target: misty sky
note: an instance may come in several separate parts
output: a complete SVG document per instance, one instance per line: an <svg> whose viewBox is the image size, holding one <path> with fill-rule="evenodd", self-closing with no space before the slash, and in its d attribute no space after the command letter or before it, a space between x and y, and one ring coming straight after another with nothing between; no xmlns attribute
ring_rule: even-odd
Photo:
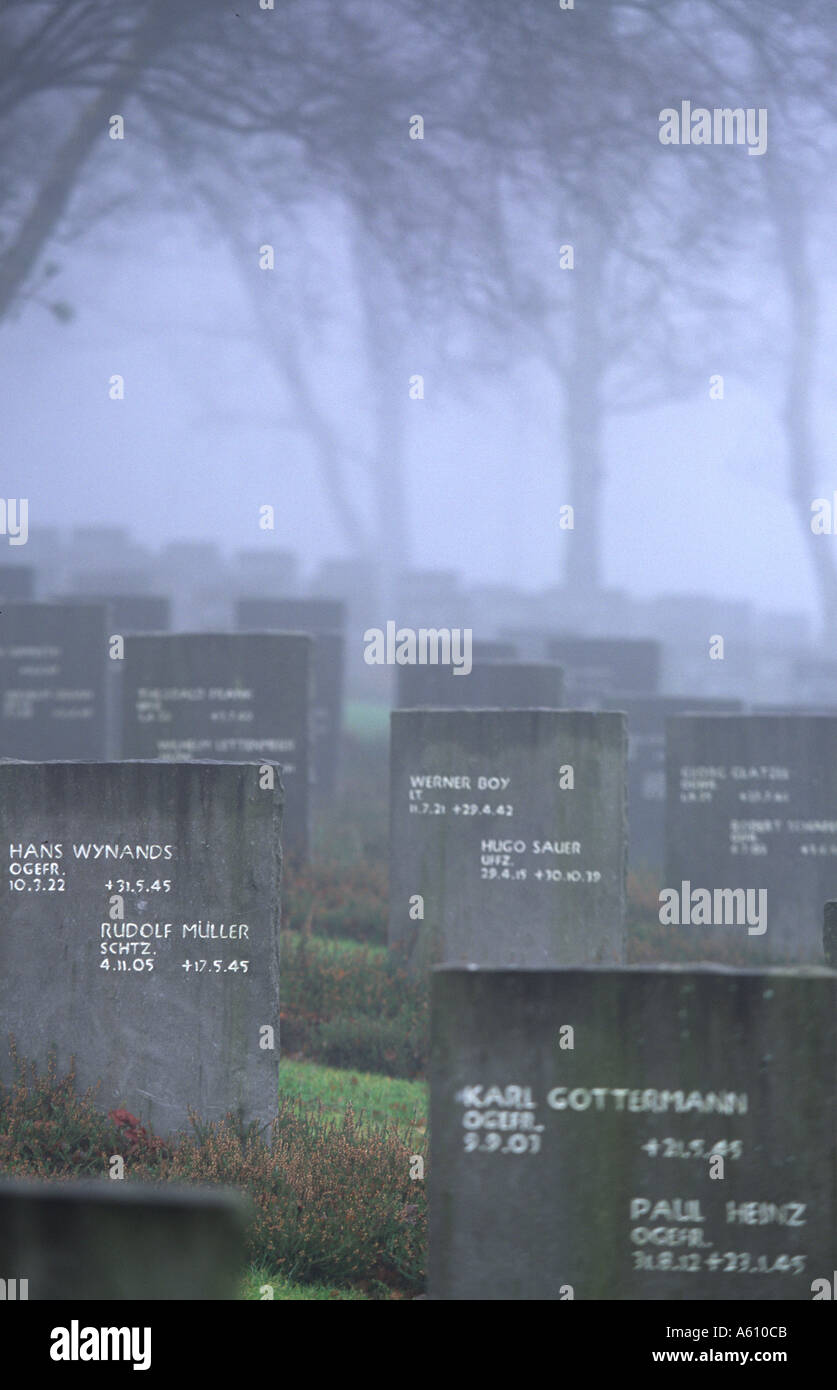
<svg viewBox="0 0 837 1390"><path fill-rule="evenodd" d="M50 288L77 308L77 318L65 326L34 305L6 329L4 428L10 495L30 497L30 525L126 524L150 548L181 536L216 536L226 550L263 544L300 549L303 571L344 548L304 436L270 426L270 412L283 413L275 375L248 337L249 313L222 247L175 245L151 222L163 254L149 257L149 237L140 226L124 239L123 254L78 252ZM736 378L732 363L722 403L700 399L621 419L608 437L609 474L604 529L607 582L639 595L687 591L732 594L771 608L813 608L813 591L795 519L786 497L774 407ZM425 401L411 402L410 482L415 565L459 569L468 580L544 587L560 582L559 547L572 537L557 530L558 507L566 501L560 455L560 407L552 380L531 365L505 381L489 376L478 402L460 405L446 397L444 384L427 377ZM337 381L333 390L355 438L364 431L364 403ZM276 506L276 532L258 531L257 508L265 501ZM109 401L106 383L116 370L126 377L125 401Z"/></svg>
<svg viewBox="0 0 837 1390"><path fill-rule="evenodd" d="M151 549L178 537L215 537L227 551L256 546L299 551L303 580L327 557L347 552L315 459L254 328L250 307L227 248L182 211L167 215L133 211L49 252L62 267L46 294L72 303L76 317L65 325L30 300L4 325L3 436L7 495L30 498L30 526L123 525ZM786 493L785 458L774 382L740 357L740 346L724 361L712 349L690 395L661 408L606 420L607 481L601 518L605 584L639 595L694 591L749 600L762 608L816 612L814 586L800 531ZM407 370L425 374L426 399L408 403L406 416L412 566L458 569L467 582L502 582L537 589L561 583L563 550L574 537L557 529L558 510L568 497L561 421L563 408L554 377L510 346L501 370L475 372L466 393L450 382L421 341L404 338ZM309 213L308 234L326 259L335 247L319 361L324 398L350 454L362 452L374 426L375 404L359 371L353 323L339 290L340 251L329 218ZM819 393L820 495L830 496L837 479L831 463L836 411L832 384ZM370 488L359 462L349 463L354 493L365 516L374 511ZM274 533L258 530L258 508L268 501L277 509ZM108 400L108 378L117 371L125 377L125 401ZM708 379L716 371L725 376L725 401L709 400ZM775 292L767 263L755 260L767 298ZM747 162L746 150L713 151L719 157ZM408 392L406 375L393 388Z"/></svg>

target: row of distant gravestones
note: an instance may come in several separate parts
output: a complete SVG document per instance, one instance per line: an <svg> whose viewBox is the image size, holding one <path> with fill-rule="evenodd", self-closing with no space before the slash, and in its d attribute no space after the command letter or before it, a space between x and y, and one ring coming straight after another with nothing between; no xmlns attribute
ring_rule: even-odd
<svg viewBox="0 0 837 1390"><path fill-rule="evenodd" d="M833 976L559 969L624 961L625 727L620 715L510 708L485 712L415 711L393 716L391 942L418 968L437 960L495 968L441 971L435 981L434 1021L431 1291L442 1297L803 1297L833 1226ZM81 1086L101 1078L105 1108L125 1105L163 1133L184 1124L187 1104L213 1119L230 1110L266 1121L275 1111L278 1020L279 787L266 760L288 761L305 739L308 682L298 682L290 731L276 717L294 704L275 683L302 665L307 638L213 635L136 639L131 707L152 732L145 756L230 758L230 764L7 765L1 769L3 838L9 847L0 1013L24 1055L41 1058L52 1041L65 1062L75 1052ZM821 902L834 894L835 823L830 818L835 721L827 717L682 718L671 729L668 776L669 882L680 891L682 920L671 931L712 943L738 937L753 960L822 961L817 926ZM54 735L64 740L86 704L42 633L25 648L37 604L5 659L17 663L13 700L4 684L4 716L24 727L48 729L32 690L50 688ZM691 893L721 888L767 894L765 932L746 921L709 927L690 913ZM290 769L286 826L298 834L303 819L291 799L298 763ZM63 654L71 613L65 608L52 643ZM750 1159L759 1150L771 1156L756 1172ZM524 679L509 666L502 680Z"/></svg>
<svg viewBox="0 0 837 1390"><path fill-rule="evenodd" d="M105 603L3 601L0 617L0 756L37 760L165 757L278 760L285 767L285 847L304 858L309 843L309 803L327 805L336 788L344 684L345 604L335 599L244 598L235 605L239 633L151 634L169 622L168 600L150 595L116 595ZM399 666L397 706L624 709L629 719L628 797L630 810L629 861L632 869L660 874L664 863L666 718L688 712L737 712L739 702L656 695L660 672L660 643L637 639L545 638L543 648L560 653L567 670L555 662L510 660L516 647L502 642L474 642L474 665L466 677L439 666ZM760 805L769 807L776 788L765 788ZM756 751L771 760L770 738ZM713 757L713 747L701 737L700 752Z"/></svg>

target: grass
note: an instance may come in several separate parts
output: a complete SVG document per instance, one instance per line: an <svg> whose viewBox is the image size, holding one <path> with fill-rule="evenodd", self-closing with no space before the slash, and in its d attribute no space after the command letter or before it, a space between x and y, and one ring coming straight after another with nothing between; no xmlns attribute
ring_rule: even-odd
<svg viewBox="0 0 837 1390"><path fill-rule="evenodd" d="M282 1059L279 1068L279 1094L302 1103L307 1107L319 1107L324 1114L342 1119L347 1101L351 1102L356 1124L360 1127L381 1129L394 1126L399 1129L412 1123L421 1134L427 1127L427 1087L423 1082L383 1076L378 1074L344 1070L303 1061L292 1061Z"/></svg>
<svg viewBox="0 0 837 1390"><path fill-rule="evenodd" d="M297 1284L263 1268L251 1267L242 1281L238 1298L242 1301L369 1301L368 1295L356 1290L320 1284Z"/></svg>
<svg viewBox="0 0 837 1390"><path fill-rule="evenodd" d="M365 701L348 701L345 707L344 722L345 731L359 739L374 741L385 741L389 738L390 716L390 708L388 704Z"/></svg>

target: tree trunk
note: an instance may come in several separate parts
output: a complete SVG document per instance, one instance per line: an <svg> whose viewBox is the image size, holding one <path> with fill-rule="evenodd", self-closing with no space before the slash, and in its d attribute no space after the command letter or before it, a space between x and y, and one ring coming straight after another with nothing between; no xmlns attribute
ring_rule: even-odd
<svg viewBox="0 0 837 1390"><path fill-rule="evenodd" d="M283 330L266 327L265 332L280 373L289 387L295 412L314 447L327 493L344 536L353 555L359 558L370 558L370 550L366 533L359 511L344 479L339 438L314 399L305 371L301 364L295 343L281 336Z"/></svg>
<svg viewBox="0 0 837 1390"><path fill-rule="evenodd" d="M566 381L565 433L568 463L566 502L574 507L574 530L560 532L561 548L565 555L564 582L569 591L580 594L603 588L601 550L604 472L603 451L603 384L606 367L606 344L602 341L601 300L605 252L602 230L589 224L575 246L576 258L574 270L561 272L573 276L573 295L570 319L571 343Z"/></svg>
<svg viewBox="0 0 837 1390"><path fill-rule="evenodd" d="M136 85L151 57L171 30L165 18L171 9L171 0L152 0L123 59L119 61L116 72L101 93L83 111L66 141L60 146L13 243L0 259L0 322L7 313L30 275L68 205L82 167L97 140L105 138L109 116L120 113L125 98Z"/></svg>
<svg viewBox="0 0 837 1390"><path fill-rule="evenodd" d="M422 402L408 399L410 374L419 367L408 369L404 361L403 336L409 319L402 303L398 309L399 287L378 259L370 259L370 247L357 220L352 229L354 263L366 350L370 408L375 420L370 420L370 436L373 441L370 464L375 500L375 537L382 603L391 608L398 595L397 574L409 565L411 547L408 523L404 459L407 409L423 410Z"/></svg>
<svg viewBox="0 0 837 1390"><path fill-rule="evenodd" d="M769 207L776 232L779 260L784 277L789 306L788 371L782 415L787 446L790 493L809 555L820 601L822 642L826 653L837 651L837 574L832 557L833 537L813 533L811 526L811 506L816 494L816 450L813 420L813 394L817 328L817 296L811 273L802 198L787 167L766 163L765 173Z"/></svg>
<svg viewBox="0 0 837 1390"><path fill-rule="evenodd" d="M377 559L379 564L382 601L390 608L397 598L399 590L398 576L411 562L405 494L404 461L405 409L412 405L415 410L423 410L423 403L407 401L408 373L397 369L402 359L397 352L385 357L374 352L369 363L373 389L372 397L376 402L374 455L372 464L375 482Z"/></svg>
<svg viewBox="0 0 837 1390"><path fill-rule="evenodd" d="M350 552L357 558L371 558L368 534L359 509L344 476L339 437L318 402L303 361L296 335L272 315L259 278L253 271L248 257L252 255L252 247L237 233L236 206L205 183L197 190L227 245L243 286L249 296L254 317L277 370L289 392L293 410L302 430L307 433L320 467L324 488ZM177 157L170 148L170 158L187 178L188 174L185 159Z"/></svg>

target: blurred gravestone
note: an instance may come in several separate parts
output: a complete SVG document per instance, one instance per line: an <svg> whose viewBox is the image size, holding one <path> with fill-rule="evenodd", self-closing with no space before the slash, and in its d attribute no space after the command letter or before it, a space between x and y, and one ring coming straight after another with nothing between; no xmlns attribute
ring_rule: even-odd
<svg viewBox="0 0 837 1390"><path fill-rule="evenodd" d="M626 694L654 694L658 691L661 660L661 643L648 639L586 638L569 635L549 638L546 642L546 656L565 667L565 696L568 707L599 707L605 697Z"/></svg>
<svg viewBox="0 0 837 1390"><path fill-rule="evenodd" d="M837 896L837 718L825 716L688 715L667 720L666 893L678 895L668 900L680 916L669 928L675 935L685 933L711 957L712 950L733 942L755 960L823 962L820 922L823 902Z"/></svg>
<svg viewBox="0 0 837 1390"><path fill-rule="evenodd" d="M246 1264L245 1229L247 1205L238 1192L216 1188L184 1187L103 1179L67 1183L0 1180L0 1268L21 1270L29 1300L234 1300Z"/></svg>
<svg viewBox="0 0 837 1390"><path fill-rule="evenodd" d="M246 633L182 633L129 636L125 642L122 753L126 758L215 759L274 761L281 763L284 791L284 848L301 858L307 857L309 840L309 718L311 638L301 634Z"/></svg>
<svg viewBox="0 0 837 1390"><path fill-rule="evenodd" d="M168 597L146 593L130 594L116 593L111 595L79 592L71 595L56 597L55 602L72 604L94 602L105 606L107 612L108 658L107 667L107 700L105 756L118 759L122 746L122 727L123 703L122 684L124 660L111 657L111 639L115 636L124 636L131 633L164 632L171 627L171 602Z"/></svg>
<svg viewBox="0 0 837 1390"><path fill-rule="evenodd" d="M621 696L603 700L603 709L626 712L628 719L628 865L631 871L641 874L649 872L658 878L663 873L665 857L665 722L667 717L688 712L731 713L740 711L740 702L695 698L684 696Z"/></svg>
<svg viewBox="0 0 837 1390"><path fill-rule="evenodd" d="M119 763L7 763L0 765L0 841L7 852L0 931L0 1076L10 1076L7 1035L14 1034L19 1055L43 1066L53 1045L59 1068L66 1069L75 1055L78 1089L103 1082L96 1103L106 1110L125 1108L161 1133L187 1126L190 1105L204 1121L232 1112L246 1121L268 1122L276 1112L278 1041L278 953L281 795L278 767L272 767L274 789L258 764L133 762Z"/></svg>
<svg viewBox="0 0 837 1390"><path fill-rule="evenodd" d="M545 967L565 963L613 963L623 959L625 844L625 723L623 715L541 710L409 710L391 714L390 946L417 968L443 960Z"/></svg>
<svg viewBox="0 0 837 1390"><path fill-rule="evenodd" d="M685 1300L811 1300L811 1281L837 1269L837 1094L837 973L823 969L749 971L667 966L652 968L522 971L440 968L432 973L432 1017L429 1296L446 1300Z"/></svg>
<svg viewBox="0 0 837 1390"><path fill-rule="evenodd" d="M238 550L233 557L233 565L237 583L241 591L254 594L284 596L297 593L299 581L299 563L297 554L291 551L259 548Z"/></svg>
<svg viewBox="0 0 837 1390"><path fill-rule="evenodd" d="M472 655L474 662L513 661L518 659L518 651L514 643L505 641L479 640L473 639L472 644Z"/></svg>
<svg viewBox="0 0 837 1390"><path fill-rule="evenodd" d="M312 594L323 596L331 603L336 598L345 604L347 616L345 635L345 677L349 697L355 699L386 701L390 683L391 667L369 665L364 658L366 629L381 624L381 575L375 561L352 559L323 561L311 585Z"/></svg>
<svg viewBox="0 0 837 1390"><path fill-rule="evenodd" d="M95 759L107 756L106 670L107 666L107 609L102 605L23 602L3 604L0 622L0 757L37 760L60 759Z"/></svg>
<svg viewBox="0 0 837 1390"><path fill-rule="evenodd" d="M827 966L833 969L837 968L837 901L830 901L825 904L824 911L823 936L823 948Z"/></svg>
<svg viewBox="0 0 837 1390"><path fill-rule="evenodd" d="M111 631L121 634L134 633L167 632L171 626L171 600L167 596L151 594L110 594L73 594L73 601L93 601L108 605Z"/></svg>
<svg viewBox="0 0 837 1390"><path fill-rule="evenodd" d="M408 665L399 667L397 673L398 706L404 709L424 706L455 708L560 708L563 702L563 672L558 665L547 663L499 661L474 661L469 674L455 675L452 666Z"/></svg>
<svg viewBox="0 0 837 1390"><path fill-rule="evenodd" d="M35 593L35 571L33 567L21 565L0 565L0 603L19 601L30 601L34 599Z"/></svg>
<svg viewBox="0 0 837 1390"><path fill-rule="evenodd" d="M241 598L236 604L236 625L239 630L301 631L310 635L313 641L312 657L313 683L311 725L312 791L319 802L326 801L333 795L337 783L343 710L346 606L338 600L291 598L257 598Z"/></svg>

